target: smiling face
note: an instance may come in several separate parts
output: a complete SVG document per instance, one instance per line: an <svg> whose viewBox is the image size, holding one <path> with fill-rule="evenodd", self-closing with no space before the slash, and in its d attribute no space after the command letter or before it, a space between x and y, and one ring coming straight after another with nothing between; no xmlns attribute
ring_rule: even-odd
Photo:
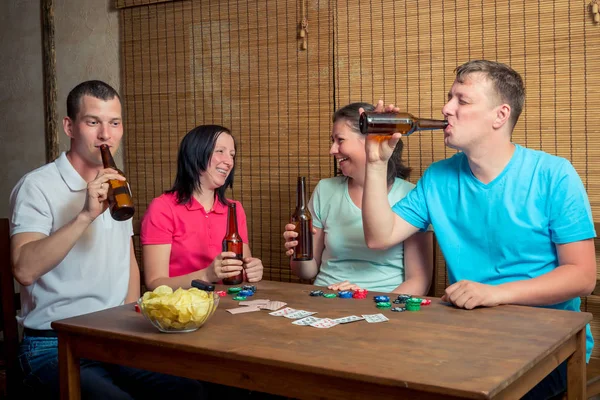
<svg viewBox="0 0 600 400"><path fill-rule="evenodd" d="M472 73L464 78L463 82L455 81L448 95L448 100L442 110L449 124L444 131L445 135L445 144L449 147L465 151L479 145L488 138L493 131L498 118L498 108L502 106L499 97L495 91L492 82L481 73Z"/></svg>
<svg viewBox="0 0 600 400"><path fill-rule="evenodd" d="M218 137L208 165L206 171L203 171L200 176L200 186L209 190L215 190L224 185L227 178L231 172L234 166L235 152L235 144L232 136L226 132L221 132Z"/></svg>
<svg viewBox="0 0 600 400"><path fill-rule="evenodd" d="M365 137L351 128L346 119L339 119L333 124L331 137L332 143L329 153L336 158L339 168L344 176L352 178L363 177L365 172L366 161L365 144Z"/></svg>
<svg viewBox="0 0 600 400"><path fill-rule="evenodd" d="M101 154L99 148L100 144L107 144L110 148L113 155L117 151L123 135L122 117L120 100L116 97L105 101L89 95L81 97L79 110L74 120L68 117L64 117L63 124L65 132L71 139L70 156L76 159L76 163L82 163L90 167L102 166Z"/></svg>

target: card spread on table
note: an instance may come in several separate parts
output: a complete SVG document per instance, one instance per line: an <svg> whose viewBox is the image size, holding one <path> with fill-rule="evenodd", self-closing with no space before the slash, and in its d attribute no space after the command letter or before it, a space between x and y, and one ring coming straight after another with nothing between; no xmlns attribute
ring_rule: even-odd
<svg viewBox="0 0 600 400"><path fill-rule="evenodd" d="M321 319L316 317L310 316L300 319L298 319L292 322L292 324L303 326L308 326L315 322L319 321Z"/></svg>
<svg viewBox="0 0 600 400"><path fill-rule="evenodd" d="M310 326L318 328L330 328L336 325L338 325L338 323L331 319L327 318L324 318L310 324Z"/></svg>
<svg viewBox="0 0 600 400"><path fill-rule="evenodd" d="M334 321L340 324L350 323L352 322L359 321L365 319L365 318L353 315L349 316L340 318L334 319Z"/></svg>
<svg viewBox="0 0 600 400"><path fill-rule="evenodd" d="M294 309L289 307L287 307L280 310L269 313L269 315L276 316L284 316L292 313L293 312L298 311Z"/></svg>
<svg viewBox="0 0 600 400"><path fill-rule="evenodd" d="M379 314L363 315L362 315L368 323L376 323L389 321L389 319L382 314L380 312Z"/></svg>
<svg viewBox="0 0 600 400"><path fill-rule="evenodd" d="M288 304L287 303L279 301L269 301L267 304L263 305L257 305L258 308L263 309L274 311L279 309L284 306Z"/></svg>
<svg viewBox="0 0 600 400"><path fill-rule="evenodd" d="M241 306L251 306L266 305L271 301L268 299L256 299L254 300L250 300L240 301L239 304Z"/></svg>
<svg viewBox="0 0 600 400"><path fill-rule="evenodd" d="M283 316L290 319L297 319L306 317L317 313L315 312L311 312L303 310L297 310L294 312Z"/></svg>
<svg viewBox="0 0 600 400"><path fill-rule="evenodd" d="M225 310L229 312L232 314L237 314L250 312L259 311L261 310L255 306L243 306L241 307L230 309Z"/></svg>

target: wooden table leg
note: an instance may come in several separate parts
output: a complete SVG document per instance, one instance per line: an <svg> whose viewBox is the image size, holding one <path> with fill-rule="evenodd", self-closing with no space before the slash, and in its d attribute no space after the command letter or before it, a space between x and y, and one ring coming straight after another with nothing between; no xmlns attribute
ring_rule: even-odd
<svg viewBox="0 0 600 400"><path fill-rule="evenodd" d="M585 400L586 398L586 330L585 327L576 334L576 351L568 358L567 365L567 396L568 400Z"/></svg>
<svg viewBox="0 0 600 400"><path fill-rule="evenodd" d="M59 367L60 379L60 388L61 400L80 400L81 395L80 380L80 366L79 359L75 357L72 351L72 338L69 334L59 333L58 338Z"/></svg>

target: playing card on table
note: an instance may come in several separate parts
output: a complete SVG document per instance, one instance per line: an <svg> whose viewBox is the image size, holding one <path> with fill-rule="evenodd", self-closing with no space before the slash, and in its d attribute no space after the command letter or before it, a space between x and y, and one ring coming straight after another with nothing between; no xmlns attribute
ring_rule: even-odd
<svg viewBox="0 0 600 400"><path fill-rule="evenodd" d="M244 307L240 307L231 309L227 309L228 312L232 314L237 314L250 312L259 311L261 310L255 306L242 306Z"/></svg>
<svg viewBox="0 0 600 400"><path fill-rule="evenodd" d="M298 319L292 322L292 324L303 326L306 326L311 325L311 324L320 320L321 319L316 317L310 316L300 319Z"/></svg>
<svg viewBox="0 0 600 400"><path fill-rule="evenodd" d="M340 324L342 324L358 321L365 319L362 317L360 317L353 315L349 316L340 318L334 319L334 321Z"/></svg>
<svg viewBox="0 0 600 400"><path fill-rule="evenodd" d="M379 314L363 315L362 315L368 323L376 323L389 321L389 319L382 314L380 312Z"/></svg>
<svg viewBox="0 0 600 400"><path fill-rule="evenodd" d="M271 301L268 299L257 299L253 300L249 300L241 301L239 303L240 306L254 306L265 305L269 303Z"/></svg>
<svg viewBox="0 0 600 400"><path fill-rule="evenodd" d="M296 311L298 311L294 309L289 307L286 307L286 308L276 311L269 313L269 315L276 316L284 316Z"/></svg>
<svg viewBox="0 0 600 400"><path fill-rule="evenodd" d="M267 304L263 305L258 305L258 308L262 309L273 310L271 311L277 310L282 307L286 305L287 305L287 303L279 301L269 301Z"/></svg>
<svg viewBox="0 0 600 400"><path fill-rule="evenodd" d="M306 317L317 313L315 312L311 312L303 310L297 310L294 312L283 316L290 319L297 319Z"/></svg>
<svg viewBox="0 0 600 400"><path fill-rule="evenodd" d="M330 328L334 326L338 325L338 323L331 319L327 318L324 318L310 324L310 326L318 328Z"/></svg>

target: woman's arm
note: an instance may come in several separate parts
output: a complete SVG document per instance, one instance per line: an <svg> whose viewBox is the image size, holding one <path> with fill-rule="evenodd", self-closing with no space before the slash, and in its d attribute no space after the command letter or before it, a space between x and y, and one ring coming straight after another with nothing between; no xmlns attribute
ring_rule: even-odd
<svg viewBox="0 0 600 400"><path fill-rule="evenodd" d="M404 266L405 278L404 282L394 289L393 293L404 294L408 294L420 296L426 295L431 284L433 273L433 232L419 232L404 241Z"/></svg>
<svg viewBox="0 0 600 400"><path fill-rule="evenodd" d="M321 259L324 248L324 231L320 228L313 228L313 259L306 261L295 261L290 258L290 266L293 273L301 279L314 279L317 275L320 269ZM287 240L286 233L291 240L286 242L286 255L291 256L293 253L293 249L298 243L297 241L293 240L298 233L293 232L294 226L293 224L287 224L284 236Z"/></svg>

